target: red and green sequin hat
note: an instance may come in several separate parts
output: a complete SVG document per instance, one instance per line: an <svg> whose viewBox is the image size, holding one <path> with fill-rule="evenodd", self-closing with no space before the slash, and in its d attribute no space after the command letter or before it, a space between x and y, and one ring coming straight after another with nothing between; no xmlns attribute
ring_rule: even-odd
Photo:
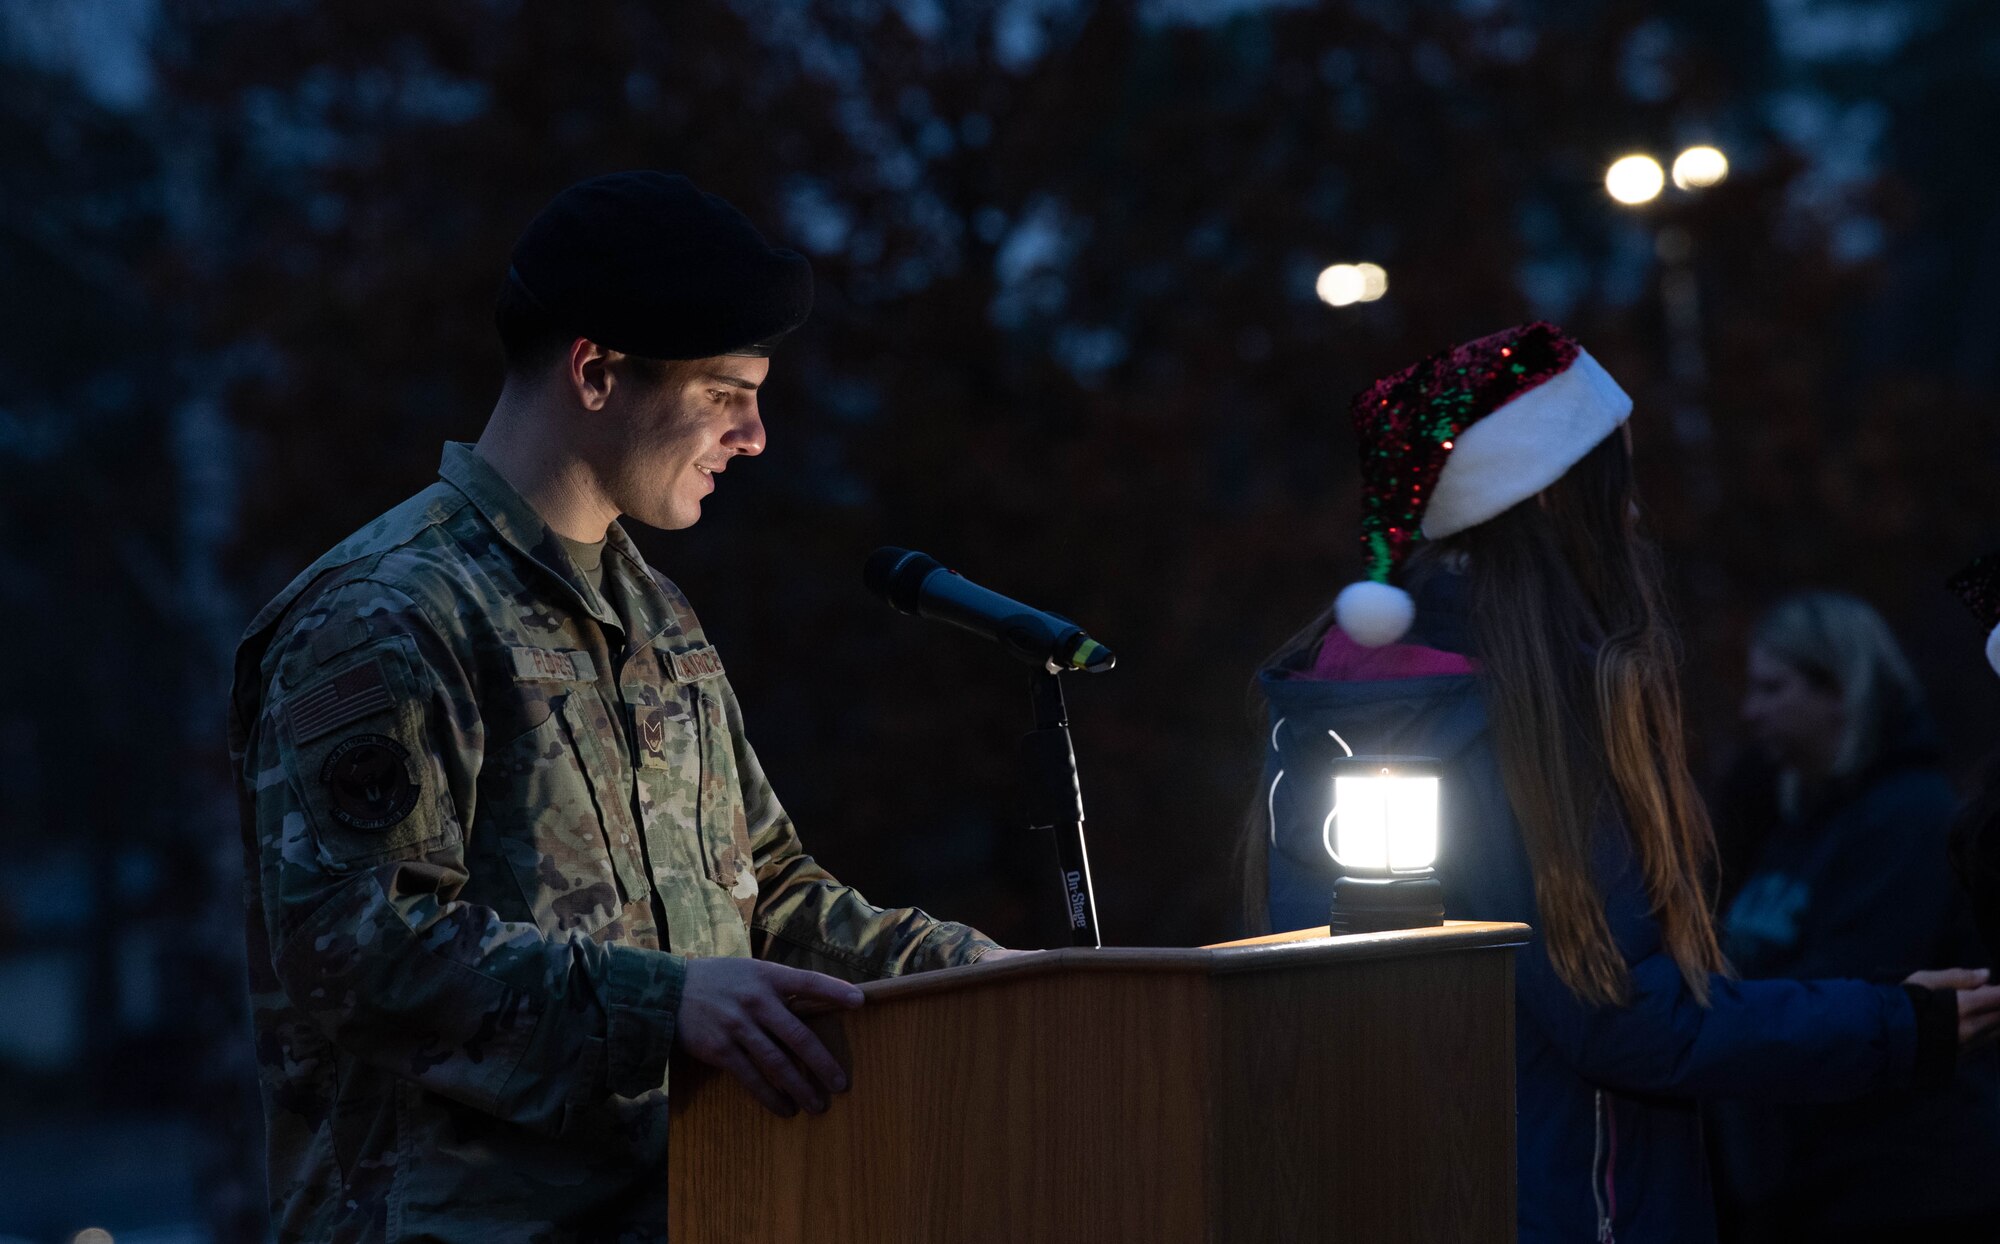
<svg viewBox="0 0 2000 1244"><path fill-rule="evenodd" d="M1360 441L1363 502L1361 533L1366 579L1346 587L1335 602L1338 624L1355 642L1372 647L1393 643L1408 631L1414 606L1392 580L1412 549L1424 539L1447 536L1484 522L1547 487L1621 424L1630 413L1632 401L1576 340L1552 324L1536 322L1452 347L1376 383L1354 399L1350 412Z"/></svg>

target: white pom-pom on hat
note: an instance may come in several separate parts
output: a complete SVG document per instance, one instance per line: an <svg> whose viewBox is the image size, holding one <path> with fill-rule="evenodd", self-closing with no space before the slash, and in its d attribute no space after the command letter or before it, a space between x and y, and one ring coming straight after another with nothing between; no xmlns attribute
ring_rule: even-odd
<svg viewBox="0 0 2000 1244"><path fill-rule="evenodd" d="M1358 645L1373 648L1395 643L1408 632L1414 620L1414 602L1404 589L1371 580L1362 580L1349 585L1340 592L1335 601L1335 616L1340 629Z"/></svg>
<svg viewBox="0 0 2000 1244"><path fill-rule="evenodd" d="M1996 626L1989 634L1985 647L1985 656L1996 673L2000 675L2000 626Z"/></svg>

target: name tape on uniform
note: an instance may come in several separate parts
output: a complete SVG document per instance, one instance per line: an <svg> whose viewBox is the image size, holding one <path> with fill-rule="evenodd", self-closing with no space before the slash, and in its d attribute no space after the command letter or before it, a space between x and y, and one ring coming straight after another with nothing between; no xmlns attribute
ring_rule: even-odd
<svg viewBox="0 0 2000 1244"><path fill-rule="evenodd" d="M675 680L684 684L721 676L723 671L719 656L713 647L704 646L684 652L669 654Z"/></svg>
<svg viewBox="0 0 2000 1244"><path fill-rule="evenodd" d="M585 652L522 647L510 647L510 653L516 678L526 680L551 680L577 682L588 682L594 680L594 667L590 656Z"/></svg>

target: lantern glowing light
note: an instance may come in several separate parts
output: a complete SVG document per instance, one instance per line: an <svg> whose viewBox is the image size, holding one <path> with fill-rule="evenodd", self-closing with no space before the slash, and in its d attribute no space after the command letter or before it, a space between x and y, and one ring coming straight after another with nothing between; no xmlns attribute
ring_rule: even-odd
<svg viewBox="0 0 2000 1244"><path fill-rule="evenodd" d="M1336 934L1431 926L1442 922L1442 891L1432 872L1439 842L1440 765L1434 759L1415 757L1357 756L1336 761L1332 780L1333 804L1323 824L1323 845L1344 874L1335 881L1328 927Z"/></svg>
<svg viewBox="0 0 2000 1244"><path fill-rule="evenodd" d="M1334 779L1334 808L1328 817L1322 839L1330 855L1347 869L1384 874L1421 872L1430 868L1436 857L1439 780L1433 773L1412 774L1381 764L1372 773L1339 773Z"/></svg>

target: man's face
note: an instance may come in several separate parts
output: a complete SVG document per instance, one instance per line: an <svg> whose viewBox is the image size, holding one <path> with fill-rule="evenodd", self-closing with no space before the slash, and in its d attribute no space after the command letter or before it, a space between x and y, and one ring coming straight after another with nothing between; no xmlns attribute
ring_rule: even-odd
<svg viewBox="0 0 2000 1244"><path fill-rule="evenodd" d="M617 412L615 460L607 465L606 480L616 509L652 527L671 530L687 528L700 519L702 499L717 488L720 476L735 457L761 454L766 439L755 395L769 370L769 359L727 356L668 365L664 379L640 378L637 369L628 369Z"/></svg>

